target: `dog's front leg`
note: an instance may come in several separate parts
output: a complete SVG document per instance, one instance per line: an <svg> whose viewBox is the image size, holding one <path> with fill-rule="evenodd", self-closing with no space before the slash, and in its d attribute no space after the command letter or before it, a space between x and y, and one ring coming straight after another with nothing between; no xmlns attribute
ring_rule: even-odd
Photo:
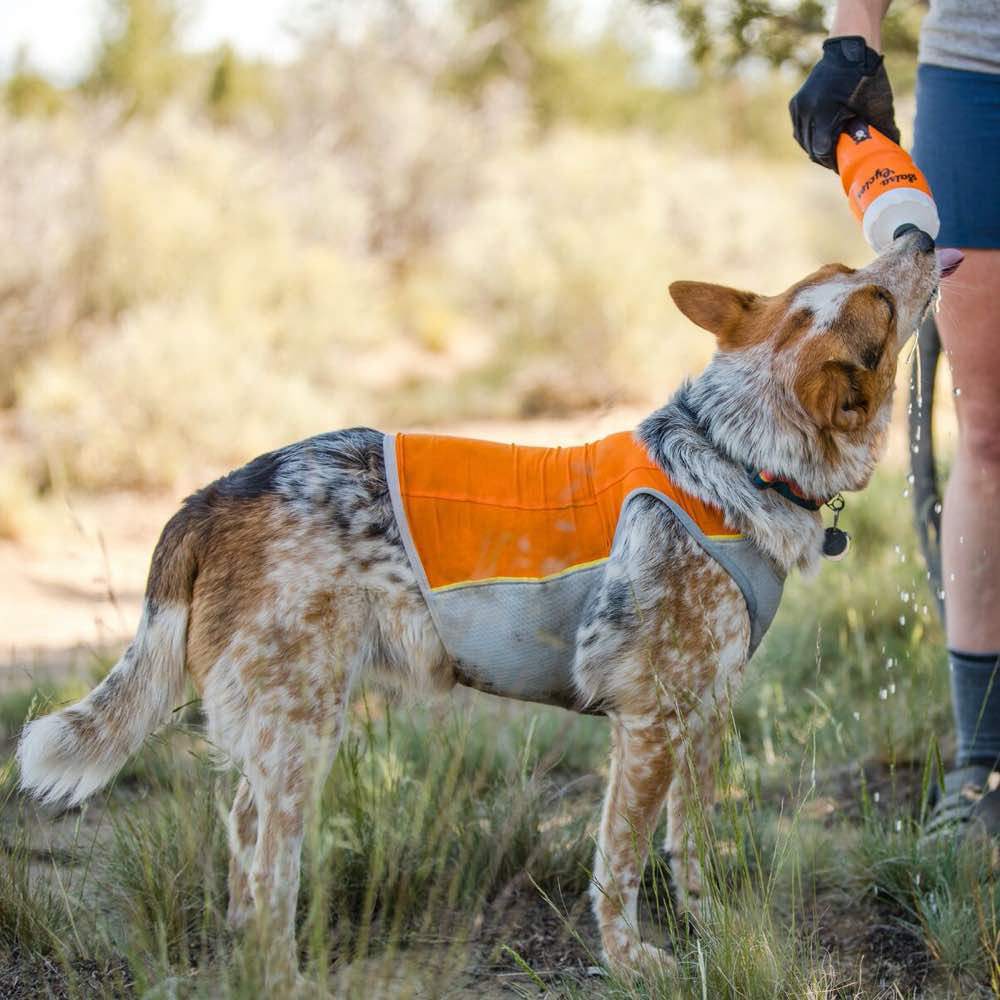
<svg viewBox="0 0 1000 1000"><path fill-rule="evenodd" d="M704 824L706 820L704 811L709 808L714 798L715 779L722 736L725 728L728 702L721 702L713 708L711 716L688 733L677 754L677 762L667 797L667 828L665 848L670 860L670 867L680 909L695 917L701 916L701 900L703 892L703 878L696 824Z"/></svg>
<svg viewBox="0 0 1000 1000"><path fill-rule="evenodd" d="M642 943L638 931L638 899L643 868L659 814L670 784L674 755L669 727L659 713L613 717L611 773L602 816L592 889L594 908L605 955L610 964L628 968L661 967L670 962L669 956L660 949Z"/></svg>

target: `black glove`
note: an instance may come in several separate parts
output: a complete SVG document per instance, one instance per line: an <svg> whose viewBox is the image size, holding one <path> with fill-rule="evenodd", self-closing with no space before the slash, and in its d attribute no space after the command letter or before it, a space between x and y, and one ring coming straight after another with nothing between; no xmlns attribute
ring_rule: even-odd
<svg viewBox="0 0 1000 1000"><path fill-rule="evenodd" d="M813 161L837 172L835 146L846 122L856 115L898 144L900 136L894 120L892 89L883 64L883 57L869 47L861 36L844 36L827 39L823 45L823 55L789 105L795 139Z"/></svg>

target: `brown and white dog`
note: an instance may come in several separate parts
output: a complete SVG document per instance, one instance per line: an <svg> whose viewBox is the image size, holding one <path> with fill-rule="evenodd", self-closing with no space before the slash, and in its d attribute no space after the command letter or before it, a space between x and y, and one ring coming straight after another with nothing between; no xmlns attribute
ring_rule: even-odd
<svg viewBox="0 0 1000 1000"><path fill-rule="evenodd" d="M257 459L192 496L166 526L155 550L138 635L106 678L83 702L28 724L18 747L22 786L47 801L77 803L104 785L181 700L187 677L202 695L210 738L243 772L230 817L230 922L239 927L257 912L276 938L270 966L274 977L292 976L297 966L294 929L301 846L310 799L337 751L352 685L362 675L403 690L444 690L464 681L441 641L404 547L388 491L381 433L354 428L318 436ZM767 297L708 284L678 281L670 292L684 315L716 336L719 346L708 367L640 425L637 434L656 463L684 490L721 510L783 572L817 566L824 534L820 516L752 483L748 468L776 472L813 498L864 488L884 447L899 348L912 335L937 291L941 271L929 237L912 229L863 270L827 265L778 296ZM645 850L665 801L668 809L667 843L681 902L693 906L702 884L685 816L687 803L710 800L721 717L748 660L749 623L746 603L732 578L694 542L668 508L651 501L631 503L623 515L604 577L631 580L636 609L624 610L603 583L579 628L572 667L582 704L599 704L612 723L612 761L594 872L594 908L606 958L628 968L663 956L640 941L637 929L637 901Z"/></svg>

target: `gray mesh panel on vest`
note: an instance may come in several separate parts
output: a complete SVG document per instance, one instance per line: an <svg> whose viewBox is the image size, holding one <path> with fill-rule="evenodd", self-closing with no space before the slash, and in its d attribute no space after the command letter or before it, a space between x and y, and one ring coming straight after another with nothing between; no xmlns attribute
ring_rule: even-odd
<svg viewBox="0 0 1000 1000"><path fill-rule="evenodd" d="M548 580L480 583L431 593L442 632L449 637L447 648L458 661L463 680L471 687L528 700L560 704L573 703L572 669L576 633L588 597L603 577L603 564L573 571Z"/></svg>

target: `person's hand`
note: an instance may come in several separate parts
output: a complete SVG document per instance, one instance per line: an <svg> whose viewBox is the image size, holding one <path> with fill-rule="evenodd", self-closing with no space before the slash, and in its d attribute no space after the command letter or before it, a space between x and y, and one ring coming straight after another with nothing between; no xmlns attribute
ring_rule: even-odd
<svg viewBox="0 0 1000 1000"><path fill-rule="evenodd" d="M868 46L862 36L841 36L827 39L823 46L823 55L789 105L795 139L812 160L836 172L836 147L839 136L846 122L856 115L896 143L900 136L894 120L892 89L883 64L883 57Z"/></svg>

